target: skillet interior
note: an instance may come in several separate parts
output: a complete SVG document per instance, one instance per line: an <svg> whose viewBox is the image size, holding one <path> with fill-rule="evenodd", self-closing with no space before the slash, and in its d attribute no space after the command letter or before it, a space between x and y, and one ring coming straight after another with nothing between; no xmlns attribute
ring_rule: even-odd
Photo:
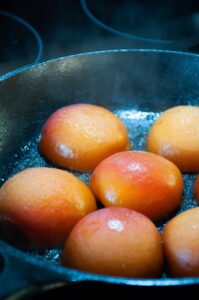
<svg viewBox="0 0 199 300"><path fill-rule="evenodd" d="M181 104L199 105L199 59L198 55L165 51L137 50L120 50L118 51L105 51L68 57L41 64L31 68L2 77L0 84L0 159L1 163L0 174L1 185L9 177L28 167L45 166L54 166L39 155L37 147L40 130L43 123L50 114L59 107L72 103L85 102L93 103L104 106L116 113L126 124L134 150L145 150L145 138L152 123L162 111L169 107ZM197 205L192 195L192 186L195 176L190 174L184 174L185 190L182 205L177 213ZM45 261L44 266L48 264L59 264L60 250L54 249L41 253L31 253L38 258ZM152 279L149 285L182 284L191 281L187 279L183 280L168 279L165 272L162 279ZM79 177L87 183L89 179L89 173L73 173ZM82 279L96 277L82 272L76 272ZM98 276L99 280L110 282L112 277L104 276ZM161 232L165 222L161 222L156 224ZM134 285L140 285L139 280L132 280ZM121 280L125 283L130 284L129 280ZM142 280L143 284L148 285L146 280ZM20 251L16 250L17 255L20 255ZM63 274L68 270L63 268ZM193 279L193 283L198 280Z"/></svg>

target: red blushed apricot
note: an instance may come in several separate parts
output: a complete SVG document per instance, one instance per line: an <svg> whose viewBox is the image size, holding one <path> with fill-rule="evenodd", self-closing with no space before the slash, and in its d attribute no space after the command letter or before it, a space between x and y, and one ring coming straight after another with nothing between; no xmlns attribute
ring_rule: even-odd
<svg viewBox="0 0 199 300"><path fill-rule="evenodd" d="M104 159L114 153L130 149L130 142L128 138L127 131L122 121L111 112L104 108L99 106L88 104L77 104L64 107L53 113L47 120L42 129L39 147L41 152L47 159L60 166L79 171L89 171L93 169Z"/></svg>
<svg viewBox="0 0 199 300"><path fill-rule="evenodd" d="M62 261L64 265L68 266L92 273L129 277L156 277L160 275L162 269L163 259L161 237L154 224L145 216L137 212L124 208L104 208L88 215L80 220L73 228L67 240L64 248Z"/></svg>
<svg viewBox="0 0 199 300"><path fill-rule="evenodd" d="M163 233L163 238L165 254L167 259L168 264L171 275L178 277L199 276L199 208L194 208L180 214L171 220L165 227Z"/></svg>
<svg viewBox="0 0 199 300"><path fill-rule="evenodd" d="M9 221L23 231L27 236L30 241L49 247L64 243L67 236L72 228L79 219L96 209L96 202L91 192L86 185L74 176L65 171L51 168L34 168L27 169L19 173L5 182L0 191L0 222Z"/></svg>
<svg viewBox="0 0 199 300"><path fill-rule="evenodd" d="M149 133L147 141L147 146L149 151L160 155L165 157L173 162L178 166L181 171L186 172L199 172L199 106L178 106L169 109L164 112L156 121L153 125Z"/></svg>
<svg viewBox="0 0 199 300"><path fill-rule="evenodd" d="M137 151L127 151L119 153L113 155L101 162L94 171L91 176L90 183L90 187L95 196L107 207L114 206L124 207L136 210L144 214L153 220L158 220L174 211L180 204L183 191L183 183L182 176L178 168L171 162L166 159L152 153Z"/></svg>
<svg viewBox="0 0 199 300"><path fill-rule="evenodd" d="M197 175L196 180L194 186L194 193L197 200L199 201L199 175Z"/></svg>

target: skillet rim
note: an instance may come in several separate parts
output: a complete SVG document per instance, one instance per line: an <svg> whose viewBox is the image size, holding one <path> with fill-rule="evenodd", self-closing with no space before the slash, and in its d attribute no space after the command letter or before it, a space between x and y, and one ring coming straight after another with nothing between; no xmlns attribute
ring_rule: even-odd
<svg viewBox="0 0 199 300"><path fill-rule="evenodd" d="M21 73L30 69L33 69L46 64L67 59L78 57L87 56L98 54L102 54L121 53L151 53L170 54L170 55L174 54L182 56L186 56L198 58L199 54L187 52L178 51L174 50L169 50L149 49L130 49L132 48L127 49L123 48L125 49L97 50L98 51L83 52L81 53L68 55L51 59L38 63L24 66L13 70L7 73L0 76L0 82L5 80L16 75L17 74Z"/></svg>
<svg viewBox="0 0 199 300"><path fill-rule="evenodd" d="M1 240L0 241L0 254L2 254L5 260L5 269L6 267L7 260L6 256L14 257L20 261L20 260L24 263L35 267L39 269L44 269L54 275L53 277L56 278L57 276L57 281L64 280L67 282L84 282L89 281L105 283L114 284L133 286L153 287L183 286L195 285L199 284L199 277L165 278L129 278L113 276L96 274L86 272L70 268L55 264L49 263L37 257L32 254L28 253L16 248ZM4 255L2 250L5 250Z"/></svg>

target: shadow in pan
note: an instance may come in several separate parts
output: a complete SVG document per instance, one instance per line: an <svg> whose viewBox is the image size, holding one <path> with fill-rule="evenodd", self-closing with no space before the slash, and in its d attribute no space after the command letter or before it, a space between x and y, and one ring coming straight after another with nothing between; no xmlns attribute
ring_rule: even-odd
<svg viewBox="0 0 199 300"><path fill-rule="evenodd" d="M137 287L109 284L88 282L86 283L79 283L61 286L61 288L59 284L53 288L43 287L30 288L22 292L22 291L8 297L6 300L21 299L27 300L31 300L60 299L58 300L66 299L70 296L74 297L81 295L81 297L85 296L87 299L96 297L96 295L99 297L109 296L110 295L112 299L117 296L125 296L125 299L135 299L139 297L139 299L145 298L147 295L147 298L153 297L153 299L159 299L164 295L165 297L176 294L179 296L190 296L195 293L198 292L199 288L198 286L171 287Z"/></svg>

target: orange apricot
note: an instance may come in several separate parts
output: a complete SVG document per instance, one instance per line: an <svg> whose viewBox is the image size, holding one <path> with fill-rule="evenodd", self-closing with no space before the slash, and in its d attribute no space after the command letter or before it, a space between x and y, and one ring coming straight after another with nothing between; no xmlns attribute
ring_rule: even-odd
<svg viewBox="0 0 199 300"><path fill-rule="evenodd" d="M96 209L96 203L92 193L86 185L76 177L65 171L51 168L31 168L21 172L6 181L0 190L0 224L5 221L13 224L21 230L27 237L30 241L39 245L49 247L58 245L64 243L67 236L74 225L79 219Z"/></svg>
<svg viewBox="0 0 199 300"><path fill-rule="evenodd" d="M199 172L199 106L178 106L169 109L164 112L155 122L150 130L147 141L147 146L149 151L160 155L165 157L173 162L178 166L181 171L186 172Z"/></svg>
<svg viewBox="0 0 199 300"><path fill-rule="evenodd" d="M119 153L113 155L101 162L94 171L91 176L90 183L90 187L96 198L100 200L105 207L116 206L129 208L141 212L153 220L157 220L166 216L172 212L180 205L183 191L183 183L182 176L178 168L170 161L162 157L152 153L137 151L127 151Z"/></svg>
<svg viewBox="0 0 199 300"><path fill-rule="evenodd" d="M171 220L165 227L163 233L163 240L165 253L167 260L170 272L174 277L178 277L199 276L199 213L199 208L197 207L186 211L180 214Z"/></svg>
<svg viewBox="0 0 199 300"><path fill-rule="evenodd" d="M81 219L73 228L65 244L62 261L64 265L79 269L88 272L109 275L128 277L156 277L160 275L162 269L163 259L161 237L154 224L145 216L135 211L124 208L104 208L90 214Z"/></svg>
<svg viewBox="0 0 199 300"><path fill-rule="evenodd" d="M41 152L47 159L60 166L79 171L89 171L93 169L104 159L114 153L130 149L130 142L128 138L127 131L121 120L108 110L99 106L88 104L76 104L61 108L52 114L45 123L42 129L39 147Z"/></svg>
<svg viewBox="0 0 199 300"><path fill-rule="evenodd" d="M194 184L194 190L193 191L195 195L197 201L198 200L199 202L199 173L196 178L196 180Z"/></svg>

